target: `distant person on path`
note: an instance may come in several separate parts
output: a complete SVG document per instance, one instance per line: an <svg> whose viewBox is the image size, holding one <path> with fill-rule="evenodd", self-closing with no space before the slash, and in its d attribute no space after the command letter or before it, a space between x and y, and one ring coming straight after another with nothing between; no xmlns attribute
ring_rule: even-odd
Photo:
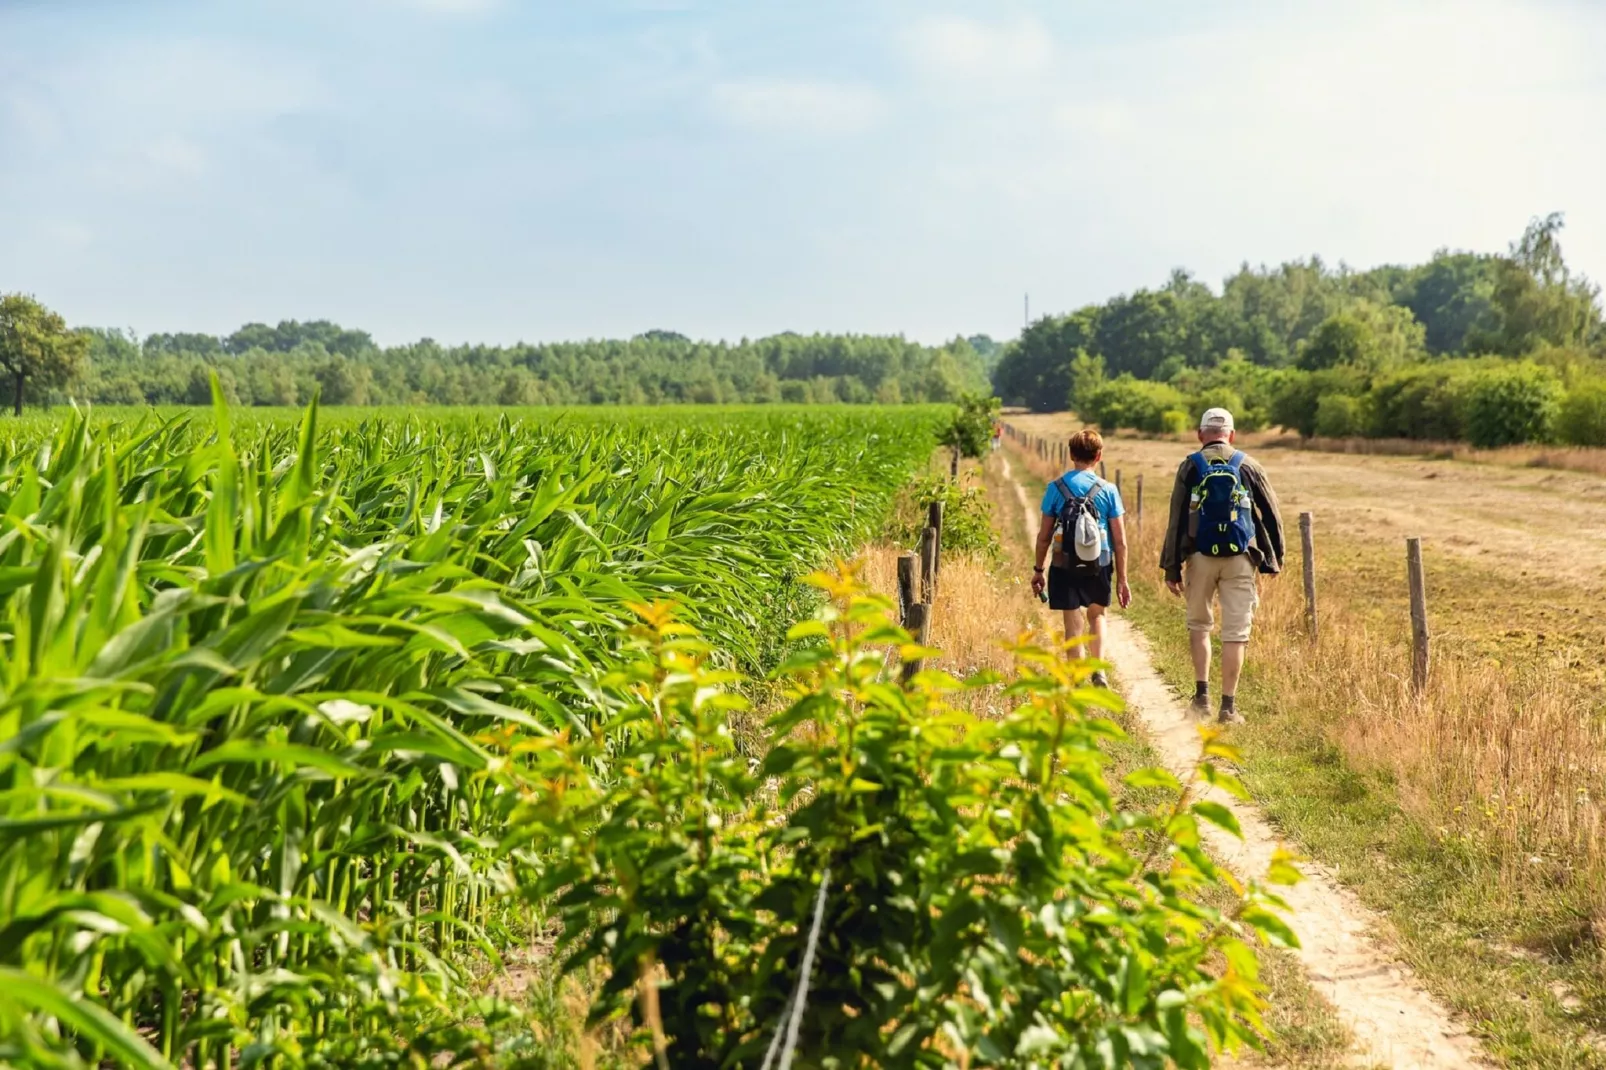
<svg viewBox="0 0 1606 1070"><path fill-rule="evenodd" d="M1112 584L1122 609L1130 603L1131 595L1127 577L1127 545L1123 519L1124 509L1118 488L1098 477L1094 470L1102 456L1103 441L1097 430L1085 429L1069 438L1069 451L1074 468L1049 484L1041 504L1042 519L1037 539L1032 587L1035 596L1041 597L1046 587L1050 608L1062 611L1065 639L1089 635L1092 658L1102 658L1106 611L1111 602ZM1105 674L1099 670L1092 679L1096 686L1109 687ZM1084 647L1077 646L1077 657L1084 656ZM1043 565L1053 551L1046 574Z"/></svg>
<svg viewBox="0 0 1606 1070"><path fill-rule="evenodd" d="M1212 408L1203 413L1197 434L1202 447L1183 461L1177 472L1172 493L1169 523L1160 561L1169 591L1186 597L1187 621L1197 689L1190 708L1197 717L1209 716L1210 634L1214 624L1212 601L1219 596L1221 615L1221 703L1218 718L1221 723L1242 722L1235 700L1258 599L1258 574L1277 575L1284 560L1283 526L1277 499L1263 469L1236 447L1233 415L1224 408Z"/></svg>

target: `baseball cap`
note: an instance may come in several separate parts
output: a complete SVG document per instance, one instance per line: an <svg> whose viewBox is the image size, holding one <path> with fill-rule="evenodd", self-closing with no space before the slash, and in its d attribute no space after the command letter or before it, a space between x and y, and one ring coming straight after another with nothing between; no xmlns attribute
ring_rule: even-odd
<svg viewBox="0 0 1606 1070"><path fill-rule="evenodd" d="M1206 410L1200 419L1199 430L1204 431L1225 431L1230 432L1234 430L1234 420L1232 414L1227 409L1218 407Z"/></svg>

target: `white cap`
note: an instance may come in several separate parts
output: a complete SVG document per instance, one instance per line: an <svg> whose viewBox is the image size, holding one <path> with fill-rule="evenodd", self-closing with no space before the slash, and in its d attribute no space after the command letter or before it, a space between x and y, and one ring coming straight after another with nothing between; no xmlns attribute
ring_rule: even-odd
<svg viewBox="0 0 1606 1070"><path fill-rule="evenodd" d="M1228 409L1218 407L1206 410L1200 419L1199 431L1215 431L1232 432L1234 428L1234 418Z"/></svg>

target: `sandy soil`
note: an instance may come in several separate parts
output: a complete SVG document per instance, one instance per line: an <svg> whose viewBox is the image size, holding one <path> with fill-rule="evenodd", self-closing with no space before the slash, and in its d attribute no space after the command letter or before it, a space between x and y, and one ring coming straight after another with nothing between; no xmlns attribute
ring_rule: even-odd
<svg viewBox="0 0 1606 1070"><path fill-rule="evenodd" d="M1270 476L1296 540L1298 512L1314 511L1319 531L1341 517L1345 538L1397 543L1407 536L1423 536L1426 549L1434 549L1511 571L1514 579L1548 580L1606 591L1606 479L1580 473L1398 457L1331 454L1288 449L1268 449L1255 454ZM1117 462L1127 468L1124 492L1131 499L1134 469L1146 475L1146 508L1164 513L1175 469L1190 448L1184 443L1117 436L1106 445L1112 479ZM1078 426L1068 414L1009 417L1012 424L1036 435L1061 437Z"/></svg>
<svg viewBox="0 0 1606 1070"><path fill-rule="evenodd" d="M1316 865L1304 864L1307 880L1285 893L1295 912L1292 922L1304 945L1298 955L1315 988L1326 998L1357 1039L1359 1060L1395 1067L1449 1068L1480 1065L1478 1045L1419 984L1410 970L1394 959L1374 934L1386 932L1385 924ZM1105 656L1114 665L1120 691L1145 728L1161 759L1175 773L1185 776L1198 760L1200 744L1196 725L1183 704L1156 671L1143 636L1120 616L1111 614ZM1214 856L1244 877L1263 875L1281 839L1253 805L1217 796L1234 809L1243 832L1242 842L1209 825L1203 831ZM1005 478L1013 482L1020 502L1024 536L1029 540L1035 536L1034 511L1004 457ZM1164 450L1174 470L1177 446L1155 442L1155 456Z"/></svg>

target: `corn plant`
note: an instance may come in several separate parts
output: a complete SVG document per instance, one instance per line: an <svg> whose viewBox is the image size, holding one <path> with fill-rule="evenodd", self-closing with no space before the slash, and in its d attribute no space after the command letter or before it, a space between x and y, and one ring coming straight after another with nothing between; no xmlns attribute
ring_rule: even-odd
<svg viewBox="0 0 1606 1070"><path fill-rule="evenodd" d="M875 528L904 475L928 453L940 411L741 414L692 430L669 427L663 414L632 422L561 416L542 423L466 414L346 416L321 429L315 405L298 421L236 417L219 404L214 413L28 423L0 445L0 1063L20 1065L236 1066L379 1065L395 1059L472 1061L495 1008L473 1000L464 963L495 958L517 935L510 903L520 863L501 849L518 796L505 780L507 755L530 743L591 733L630 702L605 681L627 663L620 649L634 603L670 597L717 642L723 665L753 669L776 653L787 618L810 600L798 577ZM610 776L615 757L605 747L590 755L592 776Z"/></svg>

